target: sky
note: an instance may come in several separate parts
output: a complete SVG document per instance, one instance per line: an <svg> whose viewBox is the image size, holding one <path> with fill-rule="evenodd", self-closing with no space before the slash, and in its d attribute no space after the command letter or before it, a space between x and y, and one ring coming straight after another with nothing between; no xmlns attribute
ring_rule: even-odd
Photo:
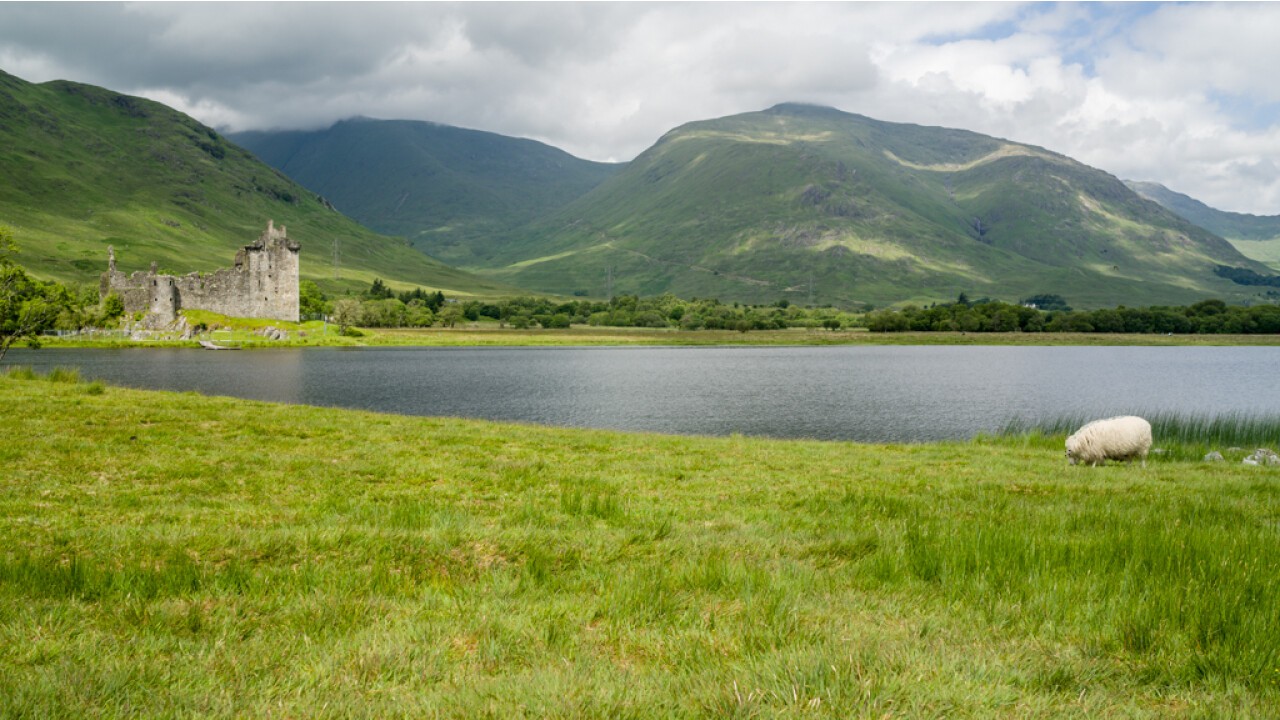
<svg viewBox="0 0 1280 720"><path fill-rule="evenodd" d="M0 69L29 81L73 80L158 100L225 132L255 129L316 129L351 116L425 120L538 140L592 160L627 161L682 123L768 108L780 102L814 102L882 120L961 128L1049 148L1125 179L1157 181L1223 210L1280 215L1280 13L1280 3L704 3L60 3L0 3Z"/></svg>

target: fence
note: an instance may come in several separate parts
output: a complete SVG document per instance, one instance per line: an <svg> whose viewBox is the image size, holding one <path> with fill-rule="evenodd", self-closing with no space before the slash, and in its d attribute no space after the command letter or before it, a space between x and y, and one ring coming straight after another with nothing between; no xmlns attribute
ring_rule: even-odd
<svg viewBox="0 0 1280 720"><path fill-rule="evenodd" d="M93 339L104 339L119 338L126 339L130 337L130 331L121 329L108 329L87 328L80 330L61 330L53 329L45 330L41 335L61 338L68 337L81 337Z"/></svg>

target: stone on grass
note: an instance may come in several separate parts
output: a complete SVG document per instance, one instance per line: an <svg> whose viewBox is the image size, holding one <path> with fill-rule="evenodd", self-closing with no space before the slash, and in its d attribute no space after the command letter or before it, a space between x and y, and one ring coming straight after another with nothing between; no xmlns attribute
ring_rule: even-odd
<svg viewBox="0 0 1280 720"><path fill-rule="evenodd" d="M1261 448L1256 450L1242 461L1245 465L1262 465L1267 466L1276 465L1280 465L1280 455L1271 450Z"/></svg>

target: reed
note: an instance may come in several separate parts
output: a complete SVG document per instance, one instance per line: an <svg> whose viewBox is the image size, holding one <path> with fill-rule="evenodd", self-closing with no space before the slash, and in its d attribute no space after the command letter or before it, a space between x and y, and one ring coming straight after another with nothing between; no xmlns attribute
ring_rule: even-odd
<svg viewBox="0 0 1280 720"><path fill-rule="evenodd" d="M1229 459L1238 459L1257 448L1280 450L1280 415L1272 415L1240 412L1210 413L1135 412L1151 423L1155 452L1147 459L1157 461L1179 461L1200 460L1211 451L1220 452ZM997 433L997 437L1045 446L1062 443L1066 437L1088 422L1097 418L1078 414L1048 417L1032 420L1012 419Z"/></svg>
<svg viewBox="0 0 1280 720"><path fill-rule="evenodd" d="M36 373L32 367L28 366L15 365L3 368L3 374L9 378L19 380L34 380L41 377Z"/></svg>
<svg viewBox="0 0 1280 720"><path fill-rule="evenodd" d="M77 384L81 382L81 374L79 368L57 367L53 367L44 378L51 382L73 384Z"/></svg>

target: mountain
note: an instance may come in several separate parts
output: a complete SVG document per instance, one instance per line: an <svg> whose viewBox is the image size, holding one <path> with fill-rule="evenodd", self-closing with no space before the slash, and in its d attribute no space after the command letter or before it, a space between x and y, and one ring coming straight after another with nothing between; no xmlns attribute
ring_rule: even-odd
<svg viewBox="0 0 1280 720"><path fill-rule="evenodd" d="M289 236L302 244L301 273L331 291L367 287L376 276L401 286L419 285L457 294L500 294L510 289L442 264L414 250L404 240L378 235L334 210L331 205L199 122L159 103L65 80L33 84L0 71L0 223L11 227L21 250L16 260L37 276L65 281L95 283L107 266L107 245L114 245L121 271L145 270L153 260L166 272L210 271L230 266L238 248L257 239L270 219L288 228ZM334 268L335 243L339 258L338 280Z"/></svg>
<svg viewBox="0 0 1280 720"><path fill-rule="evenodd" d="M1189 196L1173 191L1158 183L1126 180L1125 184L1140 195L1157 203L1193 223L1228 240L1244 255L1280 271L1280 215L1262 216L1217 210Z"/></svg>
<svg viewBox="0 0 1280 720"><path fill-rule="evenodd" d="M473 262L475 250L489 237L508 231L569 203L617 172L622 165L586 161L539 142L427 122L357 118L317 131L248 132L232 134L228 137L296 181L331 200L341 210L372 229L409 238L416 247L447 262Z"/></svg>
<svg viewBox="0 0 1280 720"><path fill-rule="evenodd" d="M825 107L785 104L763 111L686 124L673 130L612 177L562 209L486 244L467 268L522 286L550 292L672 294L751 302L813 302L846 305L952 300L960 293L1011 300L1043 293L1061 294L1075 307L1193 302L1210 296L1240 301L1258 295L1258 289L1234 284L1213 272L1217 264L1267 272L1222 239L1135 194L1115 177L1044 149L960 130L883 122Z"/></svg>

